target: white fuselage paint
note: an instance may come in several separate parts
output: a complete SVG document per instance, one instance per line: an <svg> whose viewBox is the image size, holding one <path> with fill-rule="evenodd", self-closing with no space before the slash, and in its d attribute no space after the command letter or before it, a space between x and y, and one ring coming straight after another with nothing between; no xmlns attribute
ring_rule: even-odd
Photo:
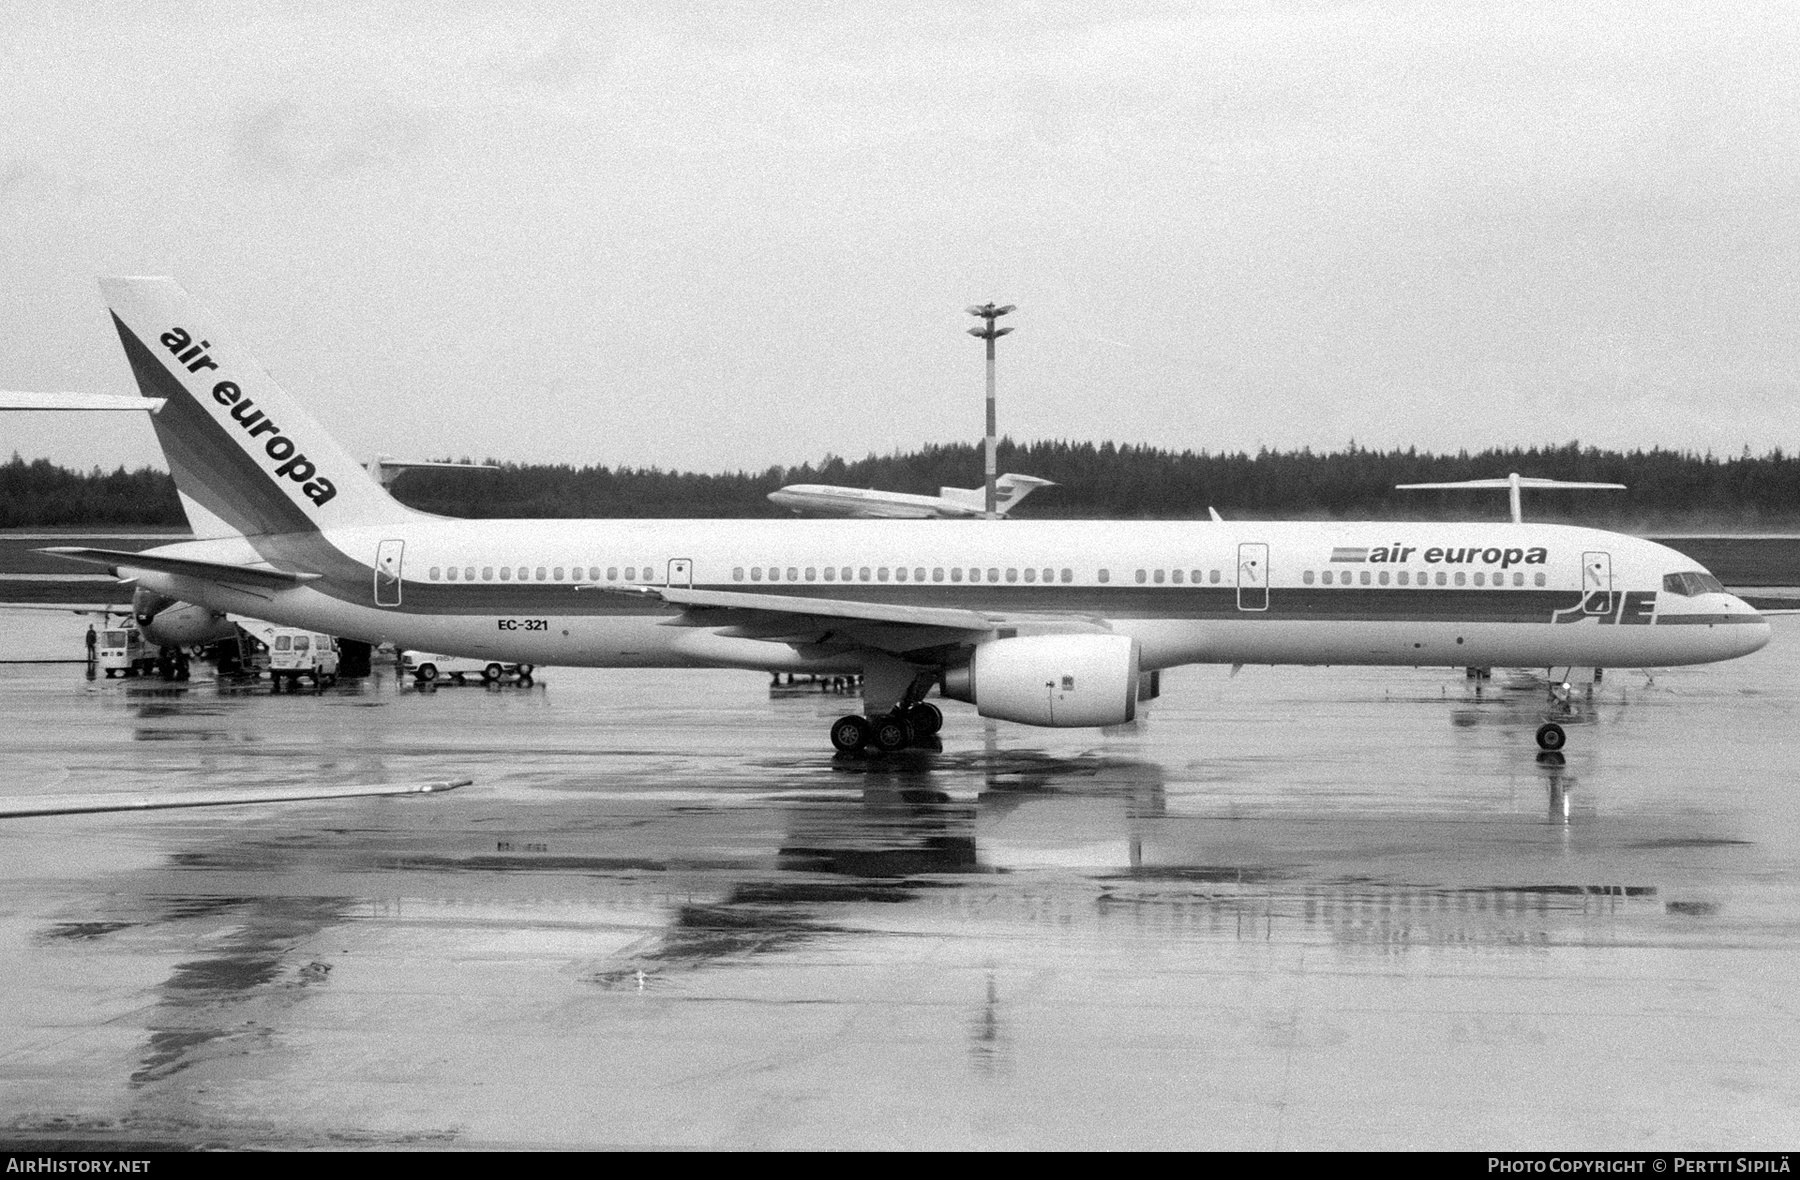
<svg viewBox="0 0 1800 1180"><path fill-rule="evenodd" d="M1730 594L1675 595L1662 589L1664 575L1701 568L1674 549L1620 534L1555 525L1486 523L819 521L693 520L472 521L425 519L385 527L335 531L322 538L352 561L372 570L382 543L402 542L400 604L379 607L372 584L253 592L202 579L121 567L157 593L283 624L430 651L529 663L606 667L728 667L801 671L848 671L862 666L863 653L808 654L785 642L725 635L720 628L685 625L678 609L607 592L605 588L663 584L672 567L695 587L1063 616L1139 639L1144 670L1190 663L1662 667L1734 658L1764 646L1770 628L1749 606ZM1555 624L1548 607L1526 618L1495 619L1493 604L1519 593L1511 575L1524 573L1524 591L1584 593L1584 560L1603 553L1611 592L1638 594L1638 626L1592 618ZM270 551L250 539L179 543L152 552L217 561L254 562ZM1424 560L1439 548L1491 553L1544 551L1536 562L1508 561L1504 589L1472 585L1476 571L1490 579L1499 562ZM1406 555L1404 560L1372 563L1342 556L1360 549ZM1239 568L1255 546L1267 546L1265 569ZM1354 580L1331 588L1304 579L1328 571ZM502 609L475 602L498 588L513 595ZM476 582L442 576L451 567L476 570ZM541 630L508 629L508 621L542 620ZM503 566L515 572L507 583L482 576Z"/></svg>

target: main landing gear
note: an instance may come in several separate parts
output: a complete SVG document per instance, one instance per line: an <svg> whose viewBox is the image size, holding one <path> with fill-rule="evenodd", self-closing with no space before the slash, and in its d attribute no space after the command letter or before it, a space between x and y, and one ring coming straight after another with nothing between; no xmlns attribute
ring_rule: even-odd
<svg viewBox="0 0 1800 1180"><path fill-rule="evenodd" d="M898 752L919 741L936 735L942 727L942 713L936 706L925 702L918 702L894 712L873 717L847 715L834 722L830 731L833 746L841 753L855 753L871 748L884 753Z"/></svg>
<svg viewBox="0 0 1800 1180"><path fill-rule="evenodd" d="M1539 727L1536 733L1536 741L1541 750L1552 752L1560 751L1566 743L1566 734L1562 726L1554 722L1547 722Z"/></svg>

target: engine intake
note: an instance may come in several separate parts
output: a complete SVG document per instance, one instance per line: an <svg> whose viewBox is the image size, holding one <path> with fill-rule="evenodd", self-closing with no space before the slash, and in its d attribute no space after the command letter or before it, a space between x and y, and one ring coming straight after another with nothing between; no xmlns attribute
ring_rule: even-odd
<svg viewBox="0 0 1800 1180"><path fill-rule="evenodd" d="M1140 646L1128 636L1084 634L1023 637L993 640L976 647L968 664L943 674L943 696L975 704L981 716L1045 727L1087 727L1120 724L1134 719L1140 684Z"/></svg>

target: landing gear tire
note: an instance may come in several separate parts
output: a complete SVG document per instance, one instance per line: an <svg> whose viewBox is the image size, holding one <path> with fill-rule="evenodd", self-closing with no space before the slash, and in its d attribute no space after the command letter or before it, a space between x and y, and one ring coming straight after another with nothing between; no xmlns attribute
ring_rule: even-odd
<svg viewBox="0 0 1800 1180"><path fill-rule="evenodd" d="M483 672L483 679L485 683L492 684L500 682L504 675L504 667L497 662L487 664Z"/></svg>
<svg viewBox="0 0 1800 1180"><path fill-rule="evenodd" d="M913 728L905 718L895 713L872 720L871 742L880 751L889 753L903 750L913 741L914 733Z"/></svg>
<svg viewBox="0 0 1800 1180"><path fill-rule="evenodd" d="M1552 722L1540 726L1536 732L1536 741L1540 749L1553 752L1561 750L1567 742L1566 733L1560 725Z"/></svg>
<svg viewBox="0 0 1800 1180"><path fill-rule="evenodd" d="M858 715L846 715L833 723L830 732L832 743L836 750L843 753L853 753L861 751L870 743L873 728L867 719Z"/></svg>
<svg viewBox="0 0 1800 1180"><path fill-rule="evenodd" d="M934 736L940 732L943 722L943 715L936 706L925 702L919 702L910 707L906 712L905 716L912 728L915 738L926 738Z"/></svg>

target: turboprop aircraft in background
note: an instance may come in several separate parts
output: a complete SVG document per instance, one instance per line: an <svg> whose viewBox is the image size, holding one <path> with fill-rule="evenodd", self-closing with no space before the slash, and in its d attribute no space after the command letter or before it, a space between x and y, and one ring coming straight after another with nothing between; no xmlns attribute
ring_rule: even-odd
<svg viewBox="0 0 1800 1180"><path fill-rule="evenodd" d="M76 546L45 550L107 568L153 593L217 610L405 648L538 665L731 668L863 676L865 713L839 718L829 732L839 750L898 749L942 724L929 692L972 703L983 716L1048 727L1104 726L1131 720L1150 672L1187 663L1655 667L1730 659L1758 650L1770 639L1769 623L1686 556L1650 541L1598 530L1543 524L1212 521L598 520L451 520L398 504L170 278L102 280L125 353L143 395L167 402L151 420L198 539L134 553ZM1539 729L1540 746L1559 748L1565 735L1553 721Z"/></svg>
<svg viewBox="0 0 1800 1180"><path fill-rule="evenodd" d="M799 513L831 516L886 519L981 518L985 516L985 489L940 488L937 497L831 485L791 484L767 495L770 501ZM996 516L1003 517L1037 488L1055 486L1052 481L1026 475L1004 474L996 479Z"/></svg>

